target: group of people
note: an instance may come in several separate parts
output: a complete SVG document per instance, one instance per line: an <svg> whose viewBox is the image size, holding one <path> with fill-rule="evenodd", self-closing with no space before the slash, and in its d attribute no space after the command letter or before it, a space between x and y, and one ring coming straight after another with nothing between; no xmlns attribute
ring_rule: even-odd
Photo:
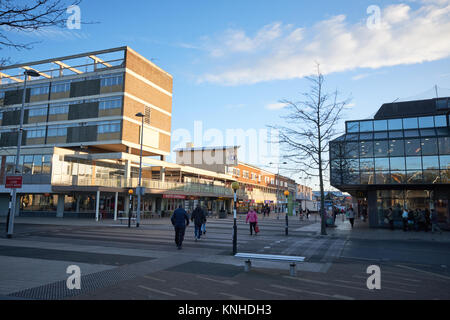
<svg viewBox="0 0 450 320"><path fill-rule="evenodd" d="M197 206L190 216L182 206L181 204L174 212L171 218L171 222L175 229L175 242L178 249L182 249L182 245L184 238L186 227L189 226L191 220L194 224L194 231L195 241L200 240L202 235L206 234L206 214L199 204Z"/></svg>
<svg viewBox="0 0 450 320"><path fill-rule="evenodd" d="M178 249L181 251L184 238L186 227L188 227L191 221L194 223L194 231L195 241L200 240L202 235L206 234L206 215L204 211L199 204L197 206L190 216L181 205L176 209L171 217L171 222L175 229L175 242ZM258 221L258 216L256 212L252 206L247 214L246 219L246 223L250 223L250 235L256 234L259 232Z"/></svg>
<svg viewBox="0 0 450 320"><path fill-rule="evenodd" d="M403 231L408 231L412 230L419 231L424 230L422 231L428 232L431 228L432 234L436 231L442 233L442 232L438 224L438 218L437 213L433 208L431 211L427 208L424 210L418 210L420 209L406 211L406 209L403 210L402 215ZM393 217L392 210L391 207L388 211L388 219L392 230L393 228Z"/></svg>

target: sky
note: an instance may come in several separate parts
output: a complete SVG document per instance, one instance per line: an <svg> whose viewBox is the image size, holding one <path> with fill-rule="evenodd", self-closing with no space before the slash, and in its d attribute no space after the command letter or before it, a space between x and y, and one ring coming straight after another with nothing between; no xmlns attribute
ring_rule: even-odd
<svg viewBox="0 0 450 320"><path fill-rule="evenodd" d="M381 0L312 1L290 0L269 1L259 0L219 0L159 1L85 0L80 4L82 25L80 29L49 29L22 35L12 32L10 37L26 42L37 41L30 50L1 49L1 57L11 57L12 62L24 62L127 45L174 76L171 149L183 146L187 139L193 140L196 146L209 146L223 141L208 139L216 133L222 133L226 145L227 130L239 129L265 136L268 125L283 124L281 116L285 110L279 100L300 100L302 93L308 91L309 85L305 77L311 75L318 62L325 77L326 91L339 91L343 99L352 98L344 119L364 119L372 117L383 103L417 96L426 91L431 95L433 86L450 89L450 0L385 1ZM251 142L247 142L240 159L276 172L277 168L268 164L282 159L265 157L261 141L256 152ZM201 127L203 136L193 134ZM344 131L344 123L340 122L338 130ZM317 181L308 182L314 189Z"/></svg>

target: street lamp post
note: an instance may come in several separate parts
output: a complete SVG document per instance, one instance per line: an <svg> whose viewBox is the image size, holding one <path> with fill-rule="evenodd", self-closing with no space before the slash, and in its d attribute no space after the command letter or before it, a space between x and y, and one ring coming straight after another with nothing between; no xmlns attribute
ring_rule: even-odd
<svg viewBox="0 0 450 320"><path fill-rule="evenodd" d="M279 211L278 208L278 204L279 194L278 183L276 178L276 193L277 207L277 211ZM277 164L278 166L277 174L277 178L279 179L280 163L272 163L274 162L270 162L269 165L272 165ZM277 219L279 219L279 212L277 212ZM283 163L280 164L284 164L283 165L287 164L287 162L283 162Z"/></svg>
<svg viewBox="0 0 450 320"><path fill-rule="evenodd" d="M139 175L138 182L137 201L138 201L137 206L136 227L139 227L140 222L141 204L141 195L142 191L141 188L142 168L142 162L143 142L143 133L144 119L145 115L140 112L136 114L137 117L141 117L142 121L140 133L140 156Z"/></svg>
<svg viewBox="0 0 450 320"><path fill-rule="evenodd" d="M236 193L239 188L239 183L235 181L236 182L233 182L231 186L234 192L234 212L233 210L234 215L233 234L233 254L234 256L237 252L237 200Z"/></svg>
<svg viewBox="0 0 450 320"><path fill-rule="evenodd" d="M14 170L14 175L19 173L18 168L19 166L20 150L22 142L23 130L24 112L24 108L26 96L26 92L27 80L28 77L38 77L41 75L37 71L30 69L24 71L24 83L22 99L22 103L20 115L20 123L18 135L17 149ZM13 233L14 225L14 219L17 209L17 204L16 206L17 199L17 195L16 188L13 188L12 192L11 201L11 205L10 203L11 210L9 211L7 229L7 238L11 238Z"/></svg>
<svg viewBox="0 0 450 320"><path fill-rule="evenodd" d="M285 213L286 211L285 219L286 223L285 228L285 235L288 236L288 200L289 192L287 189L284 193L284 194L286 198L286 206Z"/></svg>
<svg viewBox="0 0 450 320"><path fill-rule="evenodd" d="M133 189L129 189L128 191L129 197L129 203L128 220L128 228L132 227L131 226L131 220L133 204Z"/></svg>

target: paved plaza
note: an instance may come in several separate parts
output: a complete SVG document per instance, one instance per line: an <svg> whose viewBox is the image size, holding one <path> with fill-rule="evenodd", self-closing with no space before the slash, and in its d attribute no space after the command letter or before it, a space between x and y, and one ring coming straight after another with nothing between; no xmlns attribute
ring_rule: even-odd
<svg viewBox="0 0 450 320"><path fill-rule="evenodd" d="M261 233L251 236L243 215L238 220L238 252L304 256L305 262L297 264L295 277L289 273L289 262L253 261L250 272L244 272L244 261L232 256L232 219L208 219L207 232L203 239L195 242L192 224L187 229L182 251L176 250L172 225L167 218L144 220L139 228L110 220L96 221L77 219L37 218L17 218L14 237L10 239L0 237L0 299L97 299L206 300L295 299L449 299L450 269L450 233L436 234L421 232L404 232L400 230L369 229L363 221L357 221L355 228L351 229L349 223L338 218L336 228L327 228L327 236L320 235L320 220L313 214L308 221L292 216L289 221L289 236L285 235L285 217L272 214L267 218L260 218ZM381 267L381 290L367 289L367 268L370 264ZM66 283L68 276L66 270L69 265L77 265L81 271L81 289L68 289ZM4 220L0 220L0 228L5 229Z"/></svg>

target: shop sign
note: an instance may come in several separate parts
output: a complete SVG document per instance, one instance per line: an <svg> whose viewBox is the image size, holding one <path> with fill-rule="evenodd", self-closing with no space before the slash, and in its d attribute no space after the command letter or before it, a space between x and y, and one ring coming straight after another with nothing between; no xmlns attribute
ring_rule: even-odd
<svg viewBox="0 0 450 320"><path fill-rule="evenodd" d="M6 179L5 188L22 188L22 176L6 176Z"/></svg>
<svg viewBox="0 0 450 320"><path fill-rule="evenodd" d="M182 200L186 199L186 196L184 195L171 195L165 194L164 193L163 198L168 199L184 199Z"/></svg>

